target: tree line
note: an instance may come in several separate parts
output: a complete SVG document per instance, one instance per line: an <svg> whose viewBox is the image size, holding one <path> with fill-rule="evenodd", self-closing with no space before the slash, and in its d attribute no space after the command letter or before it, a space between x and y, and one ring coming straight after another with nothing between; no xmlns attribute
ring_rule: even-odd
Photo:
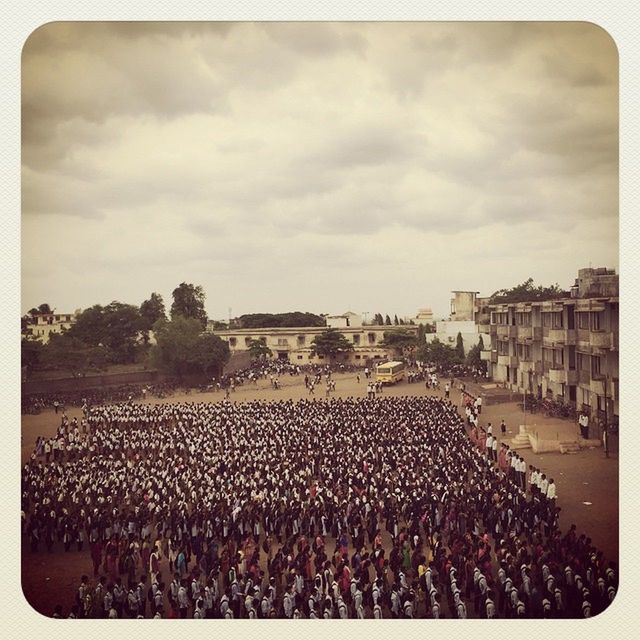
<svg viewBox="0 0 640 640"><path fill-rule="evenodd" d="M144 361L161 370L181 378L189 376L208 376L220 373L230 356L228 344L220 338L205 332L208 318L204 306L205 294L201 286L183 282L173 290L171 307L168 318L162 296L155 292L138 306L114 301L105 306L97 304L79 313L71 327L60 333L51 333L46 345L35 339L33 329L39 316L52 314L52 309L46 302L30 310L22 319L22 365L27 377L38 369L53 369L64 370L74 377L84 376L91 371L105 370L109 365L134 363ZM149 344L152 332L155 338L155 345Z"/></svg>

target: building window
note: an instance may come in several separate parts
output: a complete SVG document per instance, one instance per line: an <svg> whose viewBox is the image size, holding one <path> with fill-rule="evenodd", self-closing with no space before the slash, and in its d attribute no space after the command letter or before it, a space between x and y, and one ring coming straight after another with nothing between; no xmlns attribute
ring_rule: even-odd
<svg viewBox="0 0 640 640"><path fill-rule="evenodd" d="M591 372L592 376L601 374L601 357L599 356L591 356Z"/></svg>
<svg viewBox="0 0 640 640"><path fill-rule="evenodd" d="M259 340L262 344L266 346L267 343L266 338L267 337L260 337Z"/></svg>
<svg viewBox="0 0 640 640"><path fill-rule="evenodd" d="M277 341L277 346L288 346L288 339L286 338L278 338Z"/></svg>
<svg viewBox="0 0 640 640"><path fill-rule="evenodd" d="M356 355L354 356L356 360L361 359L361 356L360 355Z"/></svg>
<svg viewBox="0 0 640 640"><path fill-rule="evenodd" d="M562 349L555 349L557 350L553 350L553 361L555 365L558 365L563 366L564 364L564 353Z"/></svg>
<svg viewBox="0 0 640 640"><path fill-rule="evenodd" d="M590 327L592 331L601 331L603 323L602 312L590 312Z"/></svg>
<svg viewBox="0 0 640 640"><path fill-rule="evenodd" d="M297 358L298 360L302 360L303 358L303 356L302 355L298 355Z"/></svg>
<svg viewBox="0 0 640 640"><path fill-rule="evenodd" d="M582 352L576 352L576 361L577 369L581 371L589 371L589 358L588 354L580 353Z"/></svg>
<svg viewBox="0 0 640 640"><path fill-rule="evenodd" d="M304 346L305 344L305 336L303 335L298 335L297 340L298 347L299 346Z"/></svg>
<svg viewBox="0 0 640 640"><path fill-rule="evenodd" d="M323 361L324 357L323 355L319 355L318 357L321 361L322 359Z"/></svg>
<svg viewBox="0 0 640 640"><path fill-rule="evenodd" d="M575 314L578 316L578 328L581 329L589 329L589 313L587 312L579 312Z"/></svg>
<svg viewBox="0 0 640 640"><path fill-rule="evenodd" d="M354 334L353 337L353 341L354 345L359 345L360 343L360 335L358 334Z"/></svg>
<svg viewBox="0 0 640 640"><path fill-rule="evenodd" d="M369 344L375 344L376 340L376 336L375 333L370 332L369 334L368 332L368 340Z"/></svg>
<svg viewBox="0 0 640 640"><path fill-rule="evenodd" d="M234 337L230 337L229 340L229 344L231 348L236 347L237 341L238 340Z"/></svg>
<svg viewBox="0 0 640 640"><path fill-rule="evenodd" d="M516 312L516 324L519 326L523 326L527 327L531 326L531 312Z"/></svg>
<svg viewBox="0 0 640 640"><path fill-rule="evenodd" d="M245 337L245 346L248 347L249 347L252 341L252 338L250 337Z"/></svg>
<svg viewBox="0 0 640 640"><path fill-rule="evenodd" d="M498 355L509 355L509 342L507 341L498 341L497 343L497 347Z"/></svg>

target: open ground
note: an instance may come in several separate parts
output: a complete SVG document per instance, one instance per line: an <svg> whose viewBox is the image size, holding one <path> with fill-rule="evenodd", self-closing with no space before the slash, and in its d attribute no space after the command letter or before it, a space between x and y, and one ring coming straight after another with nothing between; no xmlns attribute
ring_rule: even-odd
<svg viewBox="0 0 640 640"><path fill-rule="evenodd" d="M563 533L572 524L576 524L579 533L586 533L609 560L618 560L619 531L618 456L613 452L607 459L602 448L592 448L568 456L557 453L535 454L530 450L521 451L527 463L538 467L556 482L558 498L557 503L561 507L560 526ZM82 574L91 575L92 562L87 547L79 554L76 550L65 553L58 542L50 555L43 551L33 554L23 544L22 561L22 588L28 602L41 613L51 615L56 604L61 603L68 609ZM484 405L479 423L484 426L490 421L494 426L494 433L499 432L498 425L503 418L508 426L507 442L513 437L524 420L545 439L560 439L574 436L578 426L566 420L547 418L538 414L524 416L517 402ZM272 400L309 398L301 376L287 376L280 378L281 388L272 389L268 379L238 387L231 397L231 401L240 402L258 399ZM52 409L37 415L22 415L21 462L28 460L38 435L53 436L60 421ZM335 397L366 397L366 387L363 375L358 383L355 373L335 374L336 386ZM161 399L150 398L145 402L221 402L225 396L222 392L194 392ZM383 390L384 395L443 395L442 390L427 390L422 382L411 384L405 382ZM70 418L82 416L79 408L69 408L66 413ZM460 392L455 388L450 399L460 407ZM315 398L324 401L325 391L318 386ZM163 570L168 584L169 570L165 560Z"/></svg>

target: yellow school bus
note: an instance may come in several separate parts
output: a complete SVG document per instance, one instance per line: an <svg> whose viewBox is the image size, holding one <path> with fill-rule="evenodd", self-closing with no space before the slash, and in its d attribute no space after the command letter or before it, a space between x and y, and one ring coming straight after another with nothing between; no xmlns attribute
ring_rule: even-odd
<svg viewBox="0 0 640 640"><path fill-rule="evenodd" d="M405 365L403 362L395 361L391 361L377 365L376 370L376 380L384 384L394 384L404 379Z"/></svg>

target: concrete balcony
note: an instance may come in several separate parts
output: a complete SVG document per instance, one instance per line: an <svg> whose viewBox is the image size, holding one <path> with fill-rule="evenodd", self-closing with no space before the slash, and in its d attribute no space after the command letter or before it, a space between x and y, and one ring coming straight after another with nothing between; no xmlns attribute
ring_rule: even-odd
<svg viewBox="0 0 640 640"><path fill-rule="evenodd" d="M557 383L561 383L571 385L577 384L578 380L578 374L575 369L553 368L549 368L547 375L550 382Z"/></svg>
<svg viewBox="0 0 640 640"><path fill-rule="evenodd" d="M612 350L618 350L618 333L607 332L603 331L592 331L590 334L590 343L592 347L596 348Z"/></svg>
<svg viewBox="0 0 640 640"><path fill-rule="evenodd" d="M509 337L509 331L510 325L496 325L496 333L499 338L505 338Z"/></svg>
<svg viewBox="0 0 640 640"><path fill-rule="evenodd" d="M521 325L517 325L517 339L531 340L533 337L533 327L529 326Z"/></svg>
<svg viewBox="0 0 640 640"><path fill-rule="evenodd" d="M549 329L547 336L545 338L545 342L554 343L558 343L568 345L575 345L576 341L576 331L573 329L565 329L561 328L559 329Z"/></svg>
<svg viewBox="0 0 640 640"><path fill-rule="evenodd" d="M590 387L591 393L601 396L605 396L605 389L606 381L604 376L600 374L594 374L590 382ZM610 390L611 389L607 389L607 395L611 396Z"/></svg>
<svg viewBox="0 0 640 640"><path fill-rule="evenodd" d="M490 334L491 332L491 326L488 322L486 323L477 323L478 331L479 333Z"/></svg>
<svg viewBox="0 0 640 640"><path fill-rule="evenodd" d="M568 371L563 368L550 368L548 372L548 378L550 382L558 384L567 384L567 375Z"/></svg>
<svg viewBox="0 0 640 640"><path fill-rule="evenodd" d="M502 355L498 354L497 359L497 364L501 366L505 366L516 367L518 364L518 359L516 356L506 355Z"/></svg>
<svg viewBox="0 0 640 640"><path fill-rule="evenodd" d="M494 353L490 350L482 350L480 353L480 359L484 361L493 361L492 358L492 353Z"/></svg>
<svg viewBox="0 0 640 640"><path fill-rule="evenodd" d="M534 364L534 362L530 360L520 359L518 366L520 370L524 373L528 372L530 370L534 371L533 370Z"/></svg>

